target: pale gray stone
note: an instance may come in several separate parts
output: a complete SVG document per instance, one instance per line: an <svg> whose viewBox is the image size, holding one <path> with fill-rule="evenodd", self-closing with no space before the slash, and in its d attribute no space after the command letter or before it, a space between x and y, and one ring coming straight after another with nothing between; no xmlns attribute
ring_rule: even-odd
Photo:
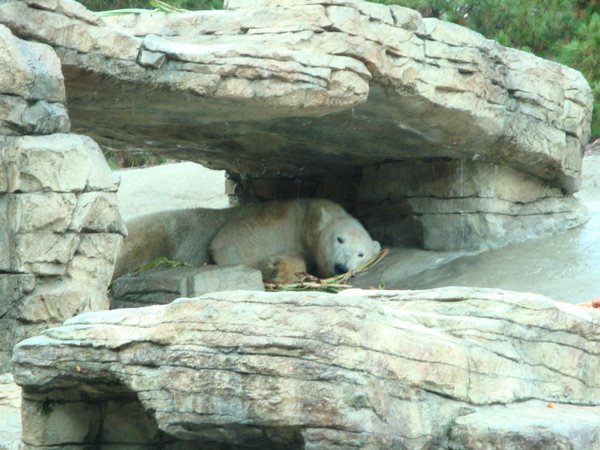
<svg viewBox="0 0 600 450"><path fill-rule="evenodd" d="M43 100L64 103L66 99L64 81L59 60L55 53L50 46L35 42L25 41L14 36L6 26L0 24L0 75L0 93L20 96L28 100ZM6 5L0 5L0 9L6 6L19 5L20 1Z"/></svg>
<svg viewBox="0 0 600 450"><path fill-rule="evenodd" d="M77 1L71 0L26 0L26 3L31 6L39 9L57 12L66 16L84 21L92 24L101 25L102 21L96 14L90 11Z"/></svg>
<svg viewBox="0 0 600 450"><path fill-rule="evenodd" d="M102 26L102 21L96 21L95 25L76 17L71 17L59 9L55 12L36 8L37 4L29 6L26 2L18 1L0 4L0 12L1 22L7 26L17 35L28 35L29 38L40 42L44 42L71 49L84 53L101 53L109 57L133 60L137 58L141 41L136 38ZM63 0L61 4L67 4Z"/></svg>
<svg viewBox="0 0 600 450"><path fill-rule="evenodd" d="M112 277L114 266L114 257L112 260L108 254L105 258L90 258L82 256L76 252L72 259L68 264L65 273L71 278L94 288L94 291L99 291L102 299L106 298L105 291ZM114 255L116 250L120 249L120 245L116 244L110 248ZM123 236L115 235L111 235L120 241ZM100 304L104 305L104 299L101 303L96 302L96 306Z"/></svg>
<svg viewBox="0 0 600 450"><path fill-rule="evenodd" d="M11 266L13 270L20 272L28 272L43 275L64 275L67 263L72 259L79 244L80 238L77 233L69 232L62 234L57 234L51 231L40 231L40 232L17 234L12 237L14 248L11 257Z"/></svg>
<svg viewBox="0 0 600 450"><path fill-rule="evenodd" d="M10 140L3 156L4 163L9 174L9 186L11 191L31 192L40 191L71 192L81 192L85 190L104 190L115 193L118 188L118 177L111 172L97 145L88 137L69 134L53 134L48 136L26 136Z"/></svg>
<svg viewBox="0 0 600 450"><path fill-rule="evenodd" d="M599 448L600 444L600 408L534 401L528 401L520 404L492 406L458 418L450 429L448 448L455 449L537 449L542 450L547 449L566 450Z"/></svg>
<svg viewBox="0 0 600 450"><path fill-rule="evenodd" d="M400 235L409 227L409 237L397 237L389 242L411 241L430 249L469 248L506 245L539 233L549 233L579 225L586 220L585 210L569 197L580 185L582 147L589 137L592 96L587 82L579 72L518 50L506 48L458 25L421 17L416 11L355 0L229 2L226 10L177 14L149 13L111 17L100 21L62 0L3 3L0 22L7 24L15 34L47 42L55 48L63 64L70 95L69 106L77 130L94 137L106 147L136 151L140 149L228 170L240 186L234 189L242 202L261 180L354 178L354 185L362 185L358 207L383 236ZM376 217L368 212L375 202L389 209ZM435 229L439 227L449 228L446 240ZM431 170L449 171L432 179ZM422 161L420 170L414 171L416 158ZM471 239L460 238L472 228ZM393 170L405 176L393 177ZM112 190L103 185L96 190Z"/></svg>
<svg viewBox="0 0 600 450"><path fill-rule="evenodd" d="M97 144L87 137L68 134L70 127L66 106L66 92L61 61L46 38L36 39L36 32L16 37L13 33L28 27L39 31L49 26L53 28L54 37L67 41L77 34L80 39L78 49L122 47L137 40L102 28L102 21L80 4L70 0L31 0L27 2L0 1L0 17L12 23L10 28L0 24L0 185L0 325L4 331L0 336L0 373L9 370L12 346L18 341L32 336L79 313L108 308L106 290L125 229L116 205L117 178L110 170ZM12 22L9 11L17 12ZM34 15L25 17L22 13L27 11ZM137 54L135 46L130 52Z"/></svg>
<svg viewBox="0 0 600 450"><path fill-rule="evenodd" d="M90 191L115 192L118 190L119 182L118 175L112 172L98 144L92 139L86 136L76 136L70 135L71 138L81 140L76 144L84 147L89 159L89 177L88 177L85 190Z"/></svg>
<svg viewBox="0 0 600 450"><path fill-rule="evenodd" d="M77 251L78 254L87 258L98 258L96 259L107 258L113 263L118 251L119 243L122 239L122 235L109 233L81 233L81 241Z"/></svg>
<svg viewBox="0 0 600 450"><path fill-rule="evenodd" d="M530 177L513 167L469 160L431 161L416 160L410 163L390 163L366 168L362 180L360 201L376 203L386 199L395 200L407 197L428 197L452 199L484 198L501 200L514 203L527 203L548 197L563 198L564 194L561 190Z"/></svg>
<svg viewBox="0 0 600 450"><path fill-rule="evenodd" d="M124 221L129 221L137 217L162 211L195 208L210 208L221 209L229 206L229 198L225 191L226 176L224 172L211 170L201 165L188 162L167 164L150 167L126 169L116 171L120 179L120 186L117 194L119 210Z"/></svg>
<svg viewBox="0 0 600 450"><path fill-rule="evenodd" d="M264 291L264 287L260 271L242 266L204 266L195 274L191 280L190 292L189 297L196 297L207 293L224 291L239 290Z"/></svg>
<svg viewBox="0 0 600 450"><path fill-rule="evenodd" d="M101 298L105 300L105 291L112 278L115 262L122 245L123 236L119 234L105 233L81 233L79 245L73 257L69 262L67 266L66 273L69 277L83 284L94 287L101 294Z"/></svg>
<svg viewBox="0 0 600 450"><path fill-rule="evenodd" d="M8 314L13 312L13 308L28 294L33 291L35 284L35 277L31 274L18 274L4 273L0 275L0 292L4 293L3 301L0 304L0 316L4 317Z"/></svg>
<svg viewBox="0 0 600 450"><path fill-rule="evenodd" d="M392 248L389 254L377 265L351 279L349 284L366 289L372 287L396 290L410 289L419 290L450 286L497 288L513 291L529 292L544 295L558 301L573 304L588 302L597 297L600 290L600 279L596 275L600 270L600 241L597 234L600 227L600 201L586 204L591 213L590 221L578 228L496 249L480 252L455 251L443 252L428 251L412 248Z"/></svg>
<svg viewBox="0 0 600 450"><path fill-rule="evenodd" d="M208 265L196 268L186 267L147 270L137 273L128 274L113 281L110 293L112 309L136 307L158 304L166 304L178 298L187 297L197 297L208 293L235 290L265 291L260 270L238 266L220 266Z"/></svg>
<svg viewBox="0 0 600 450"><path fill-rule="evenodd" d="M39 230L46 230L58 233L64 233L69 227L71 223L77 202L76 195L71 193L63 193L45 192L43 193L17 194L10 196L9 203L9 215L10 219L9 228L13 233L27 233Z"/></svg>
<svg viewBox="0 0 600 450"><path fill-rule="evenodd" d="M98 289L91 289L90 283L80 283L74 280L64 279L50 279L42 281L29 295L21 300L13 313L19 319L28 323L49 324L56 324L82 313L108 309L108 302L106 294Z"/></svg>
<svg viewBox="0 0 600 450"><path fill-rule="evenodd" d="M138 59L139 64L145 67L159 68L163 66L166 62L166 58L165 53L142 50Z"/></svg>
<svg viewBox="0 0 600 450"><path fill-rule="evenodd" d="M83 442L87 436L97 435L100 431L101 410L83 402L57 402L49 398L36 402L24 402L22 407L23 427L22 440L26 448L38 447L42 445L50 447L60 445L67 446L75 442Z"/></svg>
<svg viewBox="0 0 600 450"><path fill-rule="evenodd" d="M575 196L585 201L597 201L600 197L600 155L594 154L584 156L583 165L582 189ZM1 172L0 177L1 179Z"/></svg>
<svg viewBox="0 0 600 450"><path fill-rule="evenodd" d="M369 448L463 448L447 446L447 438L459 445L470 436L463 431L472 423L482 423L472 439L492 443L504 428L493 412L506 404L515 411L513 426L531 430L546 417L547 428L537 436L563 436L565 427L553 414L534 415L532 408L551 402L576 414L568 423L570 440L585 444L591 434L576 436L577 430L591 430L596 416L578 424L584 405L596 410L600 402L598 359L594 352L600 321L595 311L554 302L546 297L495 290L450 288L427 291L347 291L343 294L230 292L209 294L197 299L180 299L168 305L85 314L17 345L14 358L15 379L24 389L24 441L46 446L54 427L61 426L62 439L78 445L93 445L98 442L96 414L118 395L130 398L136 395L144 411L129 407L121 415L112 407L111 423L136 414L147 426L136 444L152 444L160 429L177 439L191 439L259 449L275 445L290 448L331 448L335 446ZM58 424L57 419L39 413L43 397L54 399L57 409L65 399L76 400L91 393L93 400L88 411L76 409L80 420ZM519 409L518 403L526 397L540 400L528 409ZM484 417L489 421L487 438L483 431ZM146 420L148 414L156 421L156 430ZM517 413L530 416L519 422Z"/></svg>
<svg viewBox="0 0 600 450"><path fill-rule="evenodd" d="M0 450L18 450L21 442L21 417L20 413L21 401L21 388L15 384L11 373L0 374Z"/></svg>
<svg viewBox="0 0 600 450"><path fill-rule="evenodd" d="M117 194L112 192L87 192L77 195L77 205L73 214L73 219L69 228L74 231L81 232L101 232L126 234L126 229L118 210L117 201Z"/></svg>
<svg viewBox="0 0 600 450"><path fill-rule="evenodd" d="M3 165L5 164L0 164L0 195L1 195L5 194L8 190L8 179L7 168ZM5 147L6 145L6 139L2 136L0 136L0 146Z"/></svg>
<svg viewBox="0 0 600 450"><path fill-rule="evenodd" d="M13 191L29 192L42 191L69 192L77 192L85 189L90 170L89 165L89 159L79 137L72 135L57 134L48 136L27 136L13 139L5 150L4 161L9 170L9 185Z"/></svg>
<svg viewBox="0 0 600 450"><path fill-rule="evenodd" d="M561 190L511 167L475 161L436 160L384 164L364 169L359 192L359 214L374 237L393 246L416 246L430 250L443 251L464 249L475 250L495 248L520 242L537 236L555 233L584 224L589 218L587 208L577 199Z"/></svg>
<svg viewBox="0 0 600 450"><path fill-rule="evenodd" d="M56 132L63 133L69 132L70 128L70 121L67 115L66 107L60 103L51 103L41 100L32 104L23 98L0 94L0 132L5 135L40 134L48 134Z"/></svg>
<svg viewBox="0 0 600 450"><path fill-rule="evenodd" d="M10 258L11 252L10 231L8 223L9 223L8 206L8 197L0 192L0 271L5 272L10 271L11 265Z"/></svg>
<svg viewBox="0 0 600 450"><path fill-rule="evenodd" d="M12 135L29 133L44 134L69 131L70 123L64 104L66 100L64 82L59 59L49 45L25 41L14 36L6 26L0 24L0 134Z"/></svg>
<svg viewBox="0 0 600 450"><path fill-rule="evenodd" d="M156 441L159 434L156 427L156 423L151 414L144 410L139 403L134 399L128 400L119 399L117 400L108 402L102 413L104 419L100 437L101 442L112 443L117 446L130 444L134 445L140 442L151 442Z"/></svg>

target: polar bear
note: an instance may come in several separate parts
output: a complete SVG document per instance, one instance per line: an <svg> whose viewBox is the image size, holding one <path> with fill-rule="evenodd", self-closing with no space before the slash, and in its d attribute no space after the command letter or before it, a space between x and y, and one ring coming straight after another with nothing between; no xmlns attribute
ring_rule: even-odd
<svg viewBox="0 0 600 450"><path fill-rule="evenodd" d="M122 248L117 258L113 275L113 280L122 276L133 270L162 257L179 262L185 262L197 267L212 262L209 254L208 247L215 234L229 221L233 220L245 211L241 208L209 209L203 208L171 210L163 211L141 216L126 223L128 234L124 240Z"/></svg>
<svg viewBox="0 0 600 450"><path fill-rule="evenodd" d="M358 220L349 215L342 207L332 201L320 199L304 199L302 200L272 201L250 207L225 224L216 234L210 245L210 252L213 259L218 265L233 264L241 264L261 270L266 281L271 280L276 282L287 283L297 280L296 272L316 273L319 277L328 277L354 269L380 251L380 244L373 240Z"/></svg>

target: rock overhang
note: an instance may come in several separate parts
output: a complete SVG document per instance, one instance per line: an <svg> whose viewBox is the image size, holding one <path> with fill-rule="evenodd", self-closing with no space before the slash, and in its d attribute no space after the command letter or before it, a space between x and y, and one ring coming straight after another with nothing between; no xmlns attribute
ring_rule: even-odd
<svg viewBox="0 0 600 450"><path fill-rule="evenodd" d="M93 137L104 149L157 154L227 170L232 181L227 192L240 203L275 198L324 197L341 203L366 224L368 231L386 245L408 245L434 250L493 248L580 225L588 219L584 206L570 195L579 188L583 144L589 139L592 98L590 87L578 71L501 45L463 27L433 19L425 19L415 10L360 1L324 0L230 1L224 10L176 14L148 13L100 18L76 3L63 0L25 0L0 3L0 22L21 38L51 45L61 61L72 131Z"/></svg>
<svg viewBox="0 0 600 450"><path fill-rule="evenodd" d="M424 158L466 159L509 165L570 193L578 189L582 150L589 137L592 97L588 84L578 71L498 44L470 30L435 19L425 19L411 9L359 1L331 0L315 1L285 0L252 2L237 0L227 2L225 10L178 14L150 13L99 18L89 12L60 9L53 2L28 0L3 4L0 21L23 35L53 45L62 60L73 130L90 135L106 148L149 151L176 158L195 161L245 177L291 178L295 177L360 176L363 166Z"/></svg>

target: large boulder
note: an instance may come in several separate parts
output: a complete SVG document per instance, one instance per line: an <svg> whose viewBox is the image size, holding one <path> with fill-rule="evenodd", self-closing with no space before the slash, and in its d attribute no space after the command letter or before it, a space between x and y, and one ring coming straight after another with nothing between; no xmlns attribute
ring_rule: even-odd
<svg viewBox="0 0 600 450"><path fill-rule="evenodd" d="M414 10L353 0L229 0L225 10L179 14L149 13L99 18L73 1L23 0L0 4L0 20L19 36L53 45L61 60L73 128L113 150L146 151L227 170L235 185L230 192L243 201L257 198L322 196L344 202L363 218L377 239L396 245L413 245L436 250L494 247L579 225L587 219L584 207L570 195L579 188L582 150L589 137L592 100L591 89L579 71L501 45L463 27L433 19L424 19Z"/></svg>
<svg viewBox="0 0 600 450"><path fill-rule="evenodd" d="M349 291L344 294L231 292L211 294L195 299L181 299L167 305L84 314L17 345L13 359L15 381L23 387L23 439L27 449L65 445L132 444L162 448L186 441L188 445L214 445L206 448L374 448L467 448L474 443L497 443L504 431L504 442L534 442L536 436L550 448L593 448L598 442L600 387L598 348L600 313L556 302L541 296L492 290L449 288L429 291ZM509 405L505 415L499 405ZM521 405L528 398L538 402Z"/></svg>

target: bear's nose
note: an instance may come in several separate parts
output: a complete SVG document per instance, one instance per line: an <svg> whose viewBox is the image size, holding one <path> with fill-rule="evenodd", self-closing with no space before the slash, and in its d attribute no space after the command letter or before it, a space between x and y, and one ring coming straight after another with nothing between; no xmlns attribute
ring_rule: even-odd
<svg viewBox="0 0 600 450"><path fill-rule="evenodd" d="M348 267L344 264L340 263L336 263L334 267L335 275L339 275L348 272Z"/></svg>

